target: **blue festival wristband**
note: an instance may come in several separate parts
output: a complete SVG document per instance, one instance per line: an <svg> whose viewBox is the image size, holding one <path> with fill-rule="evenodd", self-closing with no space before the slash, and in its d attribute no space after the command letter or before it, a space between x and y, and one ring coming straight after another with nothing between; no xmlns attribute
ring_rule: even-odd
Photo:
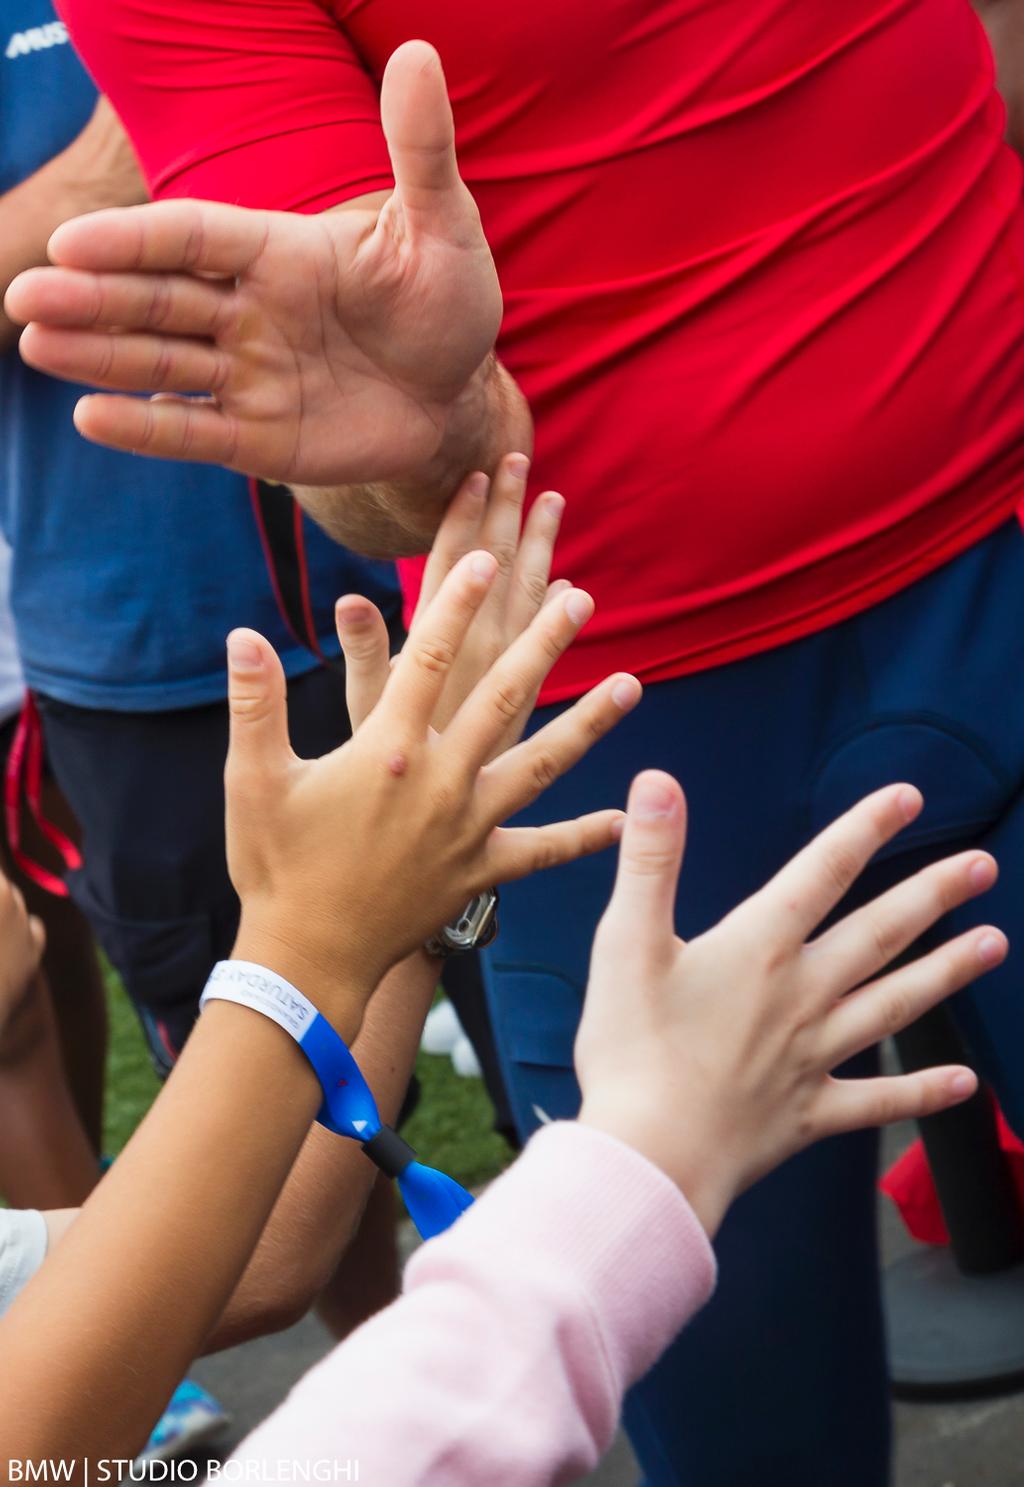
<svg viewBox="0 0 1024 1487"><path fill-rule="evenodd" d="M392 1127L382 1125L373 1095L349 1049L335 1029L294 985L262 966L241 960L219 961L212 970L199 1006L216 999L232 1002L262 1013L289 1034L304 1052L319 1081L324 1098L317 1120L331 1131L360 1142L366 1155L387 1175L396 1179L410 1216L421 1236L426 1240L446 1230L473 1201L471 1195L447 1175L418 1161L415 1152Z"/></svg>

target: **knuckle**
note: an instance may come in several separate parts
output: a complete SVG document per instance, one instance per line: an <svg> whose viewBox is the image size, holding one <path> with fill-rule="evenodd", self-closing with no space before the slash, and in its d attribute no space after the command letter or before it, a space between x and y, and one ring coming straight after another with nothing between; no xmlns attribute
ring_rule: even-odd
<svg viewBox="0 0 1024 1487"><path fill-rule="evenodd" d="M853 851L845 844L833 841L826 849L823 855L823 870L827 878L834 888L843 893L852 885L859 873L859 863Z"/></svg>
<svg viewBox="0 0 1024 1487"><path fill-rule="evenodd" d="M115 342L113 336L107 335L104 339L97 363L96 370L96 380L101 382L106 380L113 372L115 360Z"/></svg>
<svg viewBox="0 0 1024 1487"><path fill-rule="evenodd" d="M169 345L162 343L157 346L153 359L150 378L151 386L158 391L165 388L172 382L172 362Z"/></svg>
<svg viewBox="0 0 1024 1487"><path fill-rule="evenodd" d="M548 588L548 582L546 577L538 571L534 570L519 574L517 580L518 587L528 605L534 610L539 610L546 599Z"/></svg>
<svg viewBox="0 0 1024 1487"><path fill-rule="evenodd" d="M880 1009L880 1036L891 1035L902 1030L913 1020L915 1013L909 997L904 991L892 991L885 996Z"/></svg>
<svg viewBox="0 0 1024 1487"><path fill-rule="evenodd" d="M499 715L506 721L510 722L517 719L525 705L528 693L522 684L511 678L505 677L496 681L491 696L492 704Z"/></svg>
<svg viewBox="0 0 1024 1487"><path fill-rule="evenodd" d="M541 648L548 662L552 665L560 659L565 649L565 643L562 638L562 625L547 625L542 628L540 638Z"/></svg>
<svg viewBox="0 0 1024 1487"><path fill-rule="evenodd" d="M149 447L153 441L156 431L155 427L154 408L152 402L144 402L144 412L143 421L139 432L138 447L144 449Z"/></svg>
<svg viewBox="0 0 1024 1487"><path fill-rule="evenodd" d="M187 232L184 245L182 258L185 265L189 267L195 267L202 261L205 243L205 231L202 213L196 213Z"/></svg>
<svg viewBox="0 0 1024 1487"><path fill-rule="evenodd" d="M240 693L236 691L229 696L229 711L232 716L247 723L260 721L269 716L272 710L269 697L264 693Z"/></svg>
<svg viewBox="0 0 1024 1487"><path fill-rule="evenodd" d="M491 553L497 561L499 570L503 574L511 573L517 554L517 548L514 542L498 540L490 544L489 549Z"/></svg>
<svg viewBox="0 0 1024 1487"><path fill-rule="evenodd" d="M534 853L535 870L542 871L558 865L572 854L572 841L573 835L571 832L560 838L550 835L542 836L537 840Z"/></svg>
<svg viewBox="0 0 1024 1487"><path fill-rule="evenodd" d="M187 455L194 446L196 434L196 422L194 409L190 406L186 408L182 428L181 448L183 454Z"/></svg>
<svg viewBox="0 0 1024 1487"><path fill-rule="evenodd" d="M607 733L610 720L609 712L604 702L598 700L592 707L584 710L583 722L586 736L593 742L597 742Z"/></svg>
<svg viewBox="0 0 1024 1487"><path fill-rule="evenodd" d="M625 859L632 876L649 877L662 876L672 868L676 859L675 852L655 845L642 845L634 843L629 849Z"/></svg>
<svg viewBox="0 0 1024 1487"><path fill-rule="evenodd" d="M889 963L899 951L902 938L899 925L888 914L878 913L872 917L871 926L872 940L880 962L884 965Z"/></svg>
<svg viewBox="0 0 1024 1487"><path fill-rule="evenodd" d="M152 283L146 317L147 323L154 328L159 328L164 325L169 317L172 307L172 298L169 282L158 277Z"/></svg>
<svg viewBox="0 0 1024 1487"><path fill-rule="evenodd" d="M208 390L215 395L223 392L230 380L231 374L231 367L229 359L223 355L216 355L213 359L208 381Z"/></svg>
<svg viewBox="0 0 1024 1487"><path fill-rule="evenodd" d="M546 751L535 756L531 763L532 779L538 793L546 791L560 775L560 768L557 760L550 752Z"/></svg>
<svg viewBox="0 0 1024 1487"><path fill-rule="evenodd" d="M424 637L416 642L413 651L413 658L418 666L424 671L435 675L445 674L451 670L455 659L455 651L451 643L441 637Z"/></svg>

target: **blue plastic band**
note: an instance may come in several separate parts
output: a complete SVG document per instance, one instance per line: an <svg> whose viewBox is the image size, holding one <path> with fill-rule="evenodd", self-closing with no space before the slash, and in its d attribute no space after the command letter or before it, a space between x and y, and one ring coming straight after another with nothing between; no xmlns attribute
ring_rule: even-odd
<svg viewBox="0 0 1024 1487"><path fill-rule="evenodd" d="M365 1144L383 1129L373 1096L353 1056L342 1038L306 997L291 984L264 967L246 961L218 961L210 975L199 1006L217 998L246 1006L272 1019L299 1044L315 1072L324 1097L317 1120L337 1134ZM413 1159L396 1178L408 1211L421 1236L426 1240L448 1228L473 1201L470 1194L450 1177Z"/></svg>

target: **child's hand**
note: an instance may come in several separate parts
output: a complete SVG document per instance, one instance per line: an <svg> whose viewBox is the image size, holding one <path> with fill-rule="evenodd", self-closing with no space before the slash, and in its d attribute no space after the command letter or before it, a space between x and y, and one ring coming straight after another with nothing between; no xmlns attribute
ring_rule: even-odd
<svg viewBox="0 0 1024 1487"><path fill-rule="evenodd" d="M20 891L0 872L0 1062L8 1062L16 1052L22 1051L27 1031L26 1014L32 999L31 995L45 945L45 931L41 920L29 914Z"/></svg>
<svg viewBox="0 0 1024 1487"><path fill-rule="evenodd" d="M829 1071L896 1031L1004 959L1008 944L1000 931L989 927L974 930L864 986L950 909L991 887L998 869L989 855L972 850L930 866L810 941L813 931L845 895L877 850L919 813L923 798L912 786L892 786L869 797L824 831L765 887L707 933L685 945L673 932L673 910L685 835L685 800L672 777L649 771L633 783L614 894L598 929L575 1058L584 1099L580 1119L619 1136L663 1168L686 1193L709 1233L713 1233L734 1197L794 1152L827 1135L932 1114L971 1096L978 1081L966 1068L942 1068L898 1077L835 1081Z"/></svg>
<svg viewBox="0 0 1024 1487"><path fill-rule="evenodd" d="M443 730L480 679L529 624L546 600L571 587L566 580L548 584L553 551L565 504L561 495L546 491L534 503L524 526L522 516L529 462L523 454L510 454L501 462L491 483L479 472L468 477L454 497L439 528L425 569L416 618L431 604L448 572L471 550L484 550L494 555L499 567L450 671L436 707L432 725ZM369 599L350 594L339 600L335 610L338 633L346 661L347 701L353 731L362 723L381 695L389 673L389 639L385 620ZM511 746L520 737L536 700L534 695L511 721L495 752Z"/></svg>
<svg viewBox="0 0 1024 1487"><path fill-rule="evenodd" d="M440 735L429 726L441 694L498 567L492 555L473 552L459 562L416 622L378 703L351 741L318 761L298 760L288 742L283 671L267 641L250 631L236 631L229 639L230 748L226 772L228 860L243 909L237 955L262 962L301 985L305 974L332 975L350 1005L354 993L365 1002L384 973L457 914L474 895L492 886L606 847L616 839L623 814L615 809L537 829L496 829L587 752L640 698L639 682L621 674L608 679L528 741L493 760L500 741L594 609L589 596L575 589L552 600L490 670Z"/></svg>

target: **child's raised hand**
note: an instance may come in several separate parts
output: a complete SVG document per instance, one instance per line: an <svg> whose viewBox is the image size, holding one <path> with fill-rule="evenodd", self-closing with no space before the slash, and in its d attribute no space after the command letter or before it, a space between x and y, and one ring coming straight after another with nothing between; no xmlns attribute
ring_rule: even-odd
<svg viewBox="0 0 1024 1487"><path fill-rule="evenodd" d="M576 1060L583 1097L581 1119L618 1136L662 1167L683 1189L709 1232L715 1231L731 1201L751 1183L800 1149L827 1135L934 1113L970 1097L978 1082L966 1067L939 1068L896 1077L835 1080L831 1070L896 1031L1004 959L1008 942L994 927L975 929L871 981L948 911L992 886L998 872L991 856L970 850L922 870L811 940L810 936L846 894L874 854L920 812L923 798L909 785L892 786L866 798L822 833L766 886L705 934L685 944L674 935L673 912L685 837L685 802L678 784L667 775L648 771L633 783L614 893L597 932Z"/></svg>
<svg viewBox="0 0 1024 1487"><path fill-rule="evenodd" d="M571 586L564 580L549 584L553 550L565 504L561 495L547 491L536 499L524 524L522 516L529 462L523 454L510 454L501 461L492 482L480 471L468 477L454 497L439 528L424 573L416 617L423 613L456 563L472 550L490 551L498 563L497 572L465 638L442 689L432 722L437 729L444 728L483 675L530 623L545 601ZM339 600L335 610L338 633L346 661L347 702L353 729L357 728L379 700L389 673L389 638L384 618L368 598L350 594ZM496 751L510 746L520 737L536 700L533 696L511 721Z"/></svg>
<svg viewBox="0 0 1024 1487"><path fill-rule="evenodd" d="M476 686L442 734L430 724L469 629L499 567L492 555L476 551L458 561L417 621L378 702L351 741L320 760L298 760L288 740L283 671L269 643L251 631L235 631L229 639L231 742L226 772L228 859L243 910L238 952L302 984L304 970L333 974L347 996L369 997L383 973L456 915L474 895L494 885L604 848L616 840L623 813L612 809L540 828L502 830L499 824L531 802L637 703L641 686L629 675L612 676L529 740L493 758L512 720L520 716L548 672L592 613L590 596L572 589L548 603Z"/></svg>

